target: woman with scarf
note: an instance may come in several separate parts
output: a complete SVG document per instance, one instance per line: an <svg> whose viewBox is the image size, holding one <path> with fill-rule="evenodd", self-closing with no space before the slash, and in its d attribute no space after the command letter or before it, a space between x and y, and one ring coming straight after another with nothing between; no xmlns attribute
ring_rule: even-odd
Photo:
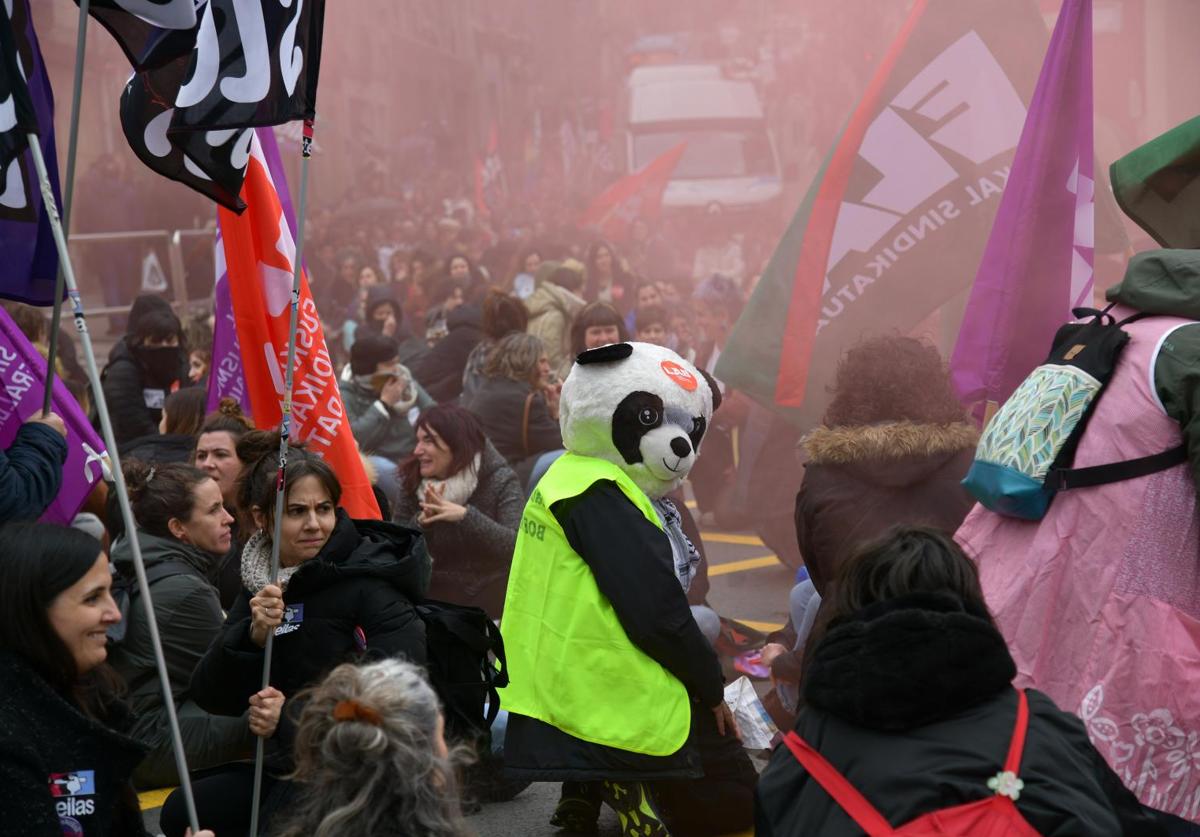
<svg viewBox="0 0 1200 837"><path fill-rule="evenodd" d="M480 607L493 619L500 618L524 497L517 476L485 436L477 418L465 408L443 404L424 411L416 423L417 443L412 455L401 466L402 493L394 515L396 521L423 531L434 566L429 597L457 604Z"/></svg>
<svg viewBox="0 0 1200 837"><path fill-rule="evenodd" d="M266 455L247 470L244 490L257 531L247 542L242 557L243 592L231 610L220 633L192 675L192 697L204 710L223 715L240 715L250 704L252 720L258 714L268 753L263 789L264 831L270 831L271 818L295 798L291 779L295 708L285 712L260 688L267 635L275 635L270 682L286 699L319 682L332 668L355 659L401 657L422 665L425 660L425 628L413 604L424 596L429 574L428 558L416 533L383 521L353 521L338 506L342 488L329 465L301 447L291 449L283 480L284 509L279 546L280 571L274 584L270 571L278 463L274 455ZM253 765L233 764L194 781L193 788L201 818L219 833L245 833L249 822ZM177 792L164 803L160 823L165 837L181 837L186 826L183 801Z"/></svg>

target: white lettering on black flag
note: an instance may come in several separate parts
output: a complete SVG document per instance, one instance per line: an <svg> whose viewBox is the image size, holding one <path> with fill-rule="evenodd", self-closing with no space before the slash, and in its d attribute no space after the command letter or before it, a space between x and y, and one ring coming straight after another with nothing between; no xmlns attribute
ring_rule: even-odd
<svg viewBox="0 0 1200 837"><path fill-rule="evenodd" d="M208 0L90 0L89 14L111 34L135 69L141 70L157 68L174 59L190 53L195 43L194 32L198 18L197 12Z"/></svg>

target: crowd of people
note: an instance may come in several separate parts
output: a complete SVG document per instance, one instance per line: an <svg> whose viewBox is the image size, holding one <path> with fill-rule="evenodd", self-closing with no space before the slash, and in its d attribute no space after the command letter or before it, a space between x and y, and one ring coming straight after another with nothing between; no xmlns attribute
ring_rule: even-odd
<svg viewBox="0 0 1200 837"><path fill-rule="evenodd" d="M563 384L581 354L631 340L669 349L711 383L713 412L686 448L704 448L689 476L701 522L712 522L733 479L736 437L749 403L711 376L754 279L726 253L698 252L692 276L644 220L636 222L627 252L606 241L491 242L461 207L442 214L416 206L393 225L362 226L339 247L336 219L316 218L311 273L350 424L384 519L354 521L339 506L343 487L329 464L298 446L278 481L278 431L255 427L230 398L206 412L212 333L208 312L182 320L160 296L138 297L102 376L137 529L126 531L110 487L102 483L70 528L34 523L56 494L66 453L64 422L53 414L30 419L0 458L0 665L10 686L0 700L0 823L23 834L142 835L135 791L179 784L179 777L152 634L159 637L200 823L222 837L248 830L256 738L267 742L262 802L264 834L468 834L462 811L475 802L463 767L490 756L447 733L443 701L424 674L429 648L421 608L430 599L475 608L501 624L526 503L564 449ZM977 507L960 483L971 463L979 433L956 397L938 350L912 337L889 336L862 343L843 357L825 420L803 442L804 482L796 501L795 534L806 565L789 597L791 620L762 650L786 738L757 784L722 712L714 658L721 621L706 604L707 570L697 522L678 493L655 499L616 530L585 531L559 508L555 512L576 553L619 544L631 556L660 531L680 532L662 559L689 567L682 592L668 574L672 614L654 613L649 580L599 579L626 633L686 685L702 756L656 762L656 778L620 808L623 834L721 834L755 825L759 834L871 834L948 809L989 801L986 816L1007 818L1016 833L1103 835L1193 834L1184 807L1144 806L1092 742L1054 671L1034 683L1050 693L1014 688L1043 654L1087 654L1088 631L1075 629L1069 650L1005 644L1024 629L1015 592L998 611L991 591L1030 577L1025 568L1003 563L1006 546L1050 564L1064 527L1084 514L1099 531L1108 506L1072 496L1054 508L1062 516L1021 527ZM588 832L617 782L646 761L605 744L557 738L514 714L524 773L538 775L537 735L594 766L565 776L554 824ZM1178 360L1151 374L1171 411L1155 432L1166 439L1194 420ZM1133 268L1117 300L1146 305L1140 284L1151 268L1187 279L1192 260L1166 257ZM186 834L190 812L177 790L164 803L159 826L166 837ZM85 406L92 400L67 341L58 370ZM36 311L12 305L12 316L35 344L45 345L46 325ZM141 548L157 631L134 579L131 540ZM724 817L700 816L709 793L728 800ZM1053 593L1041 590L1040 627L1053 622ZM275 636L269 687L261 686L267 637ZM1077 573L1097 562L1095 551L1070 555ZM1153 584L1175 585L1153 568Z"/></svg>

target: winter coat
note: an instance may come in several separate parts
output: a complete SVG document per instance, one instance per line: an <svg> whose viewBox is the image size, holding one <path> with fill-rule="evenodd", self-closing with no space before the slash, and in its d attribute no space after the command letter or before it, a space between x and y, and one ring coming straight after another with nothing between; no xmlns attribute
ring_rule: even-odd
<svg viewBox="0 0 1200 837"><path fill-rule="evenodd" d="M38 519L58 494L62 482L63 470L68 454L68 447L64 437L47 425L39 423L26 423L21 426L8 450L0 451L0 523Z"/></svg>
<svg viewBox="0 0 1200 837"><path fill-rule="evenodd" d="M217 592L207 577L216 558L173 538L158 537L143 531L138 534L143 560L147 569L169 561L178 568L176 574L161 578L152 584L151 595L172 691L177 706L187 700L191 674L221 630L224 619ZM165 742L168 734L167 721L143 597L137 594L132 600L125 639L109 653L109 661L128 686L127 701L139 718L132 732L137 738L156 744ZM115 570L131 579L135 573L131 545L123 535L112 547L111 556Z"/></svg>
<svg viewBox="0 0 1200 837"><path fill-rule="evenodd" d="M537 457L542 453L563 448L563 443L559 423L551 414L543 394L532 390L528 383L500 377L490 377L484 379L479 389L469 401L464 401L463 406L478 417L485 433L496 449L514 469L524 484L527 480ZM525 407L529 400L529 418L526 426Z"/></svg>
<svg viewBox="0 0 1200 837"><path fill-rule="evenodd" d="M552 269L543 277L543 266L539 266L535 290L524 302L529 315L527 329L528 333L541 339L552 369L556 371L561 379L565 379L574 360L571 350L571 327L575 317L586 304L584 299L547 279L561 264L550 263Z"/></svg>
<svg viewBox="0 0 1200 837"><path fill-rule="evenodd" d="M422 531L433 563L433 577L428 596L433 599L483 608L494 619L500 617L519 523L525 500L518 478L495 448L489 443L482 453L477 487L466 503L467 515L458 523L438 522L423 526L417 520L421 511L415 487L405 486L393 515L396 522Z"/></svg>
<svg viewBox="0 0 1200 837"><path fill-rule="evenodd" d="M879 536L895 524L927 525L953 532L969 510L973 500L960 483L972 461L978 435L973 426L966 424L937 425L900 422L865 426L820 427L807 436L802 444L807 458L803 481L796 499L795 522L800 551L819 592L823 591L842 563L861 545Z"/></svg>
<svg viewBox="0 0 1200 837"><path fill-rule="evenodd" d="M970 612L956 596L922 593L877 604L834 624L816 648L803 684L806 702L795 731L833 765L895 828L929 812L990 797L987 781L1001 772L1015 724L1017 694L1010 682L1017 672L1004 640L985 613ZM1030 689L1028 730L1018 776L1025 784L1016 801L1017 809L1039 834L1064 837L1132 837L1162 834L1096 751L1079 719L1057 708L1047 696ZM857 837L862 831L798 762L787 747L779 746L760 780L757 792L757 834L761 837Z"/></svg>
<svg viewBox="0 0 1200 837"><path fill-rule="evenodd" d="M0 832L23 837L60 837L64 834L82 834L88 837L144 837L146 832L129 777L144 753L144 746L126 734L132 717L121 703L111 704L105 724L85 715L48 684L23 658L7 650L0 655L0 756Z"/></svg>
<svg viewBox="0 0 1200 837"><path fill-rule="evenodd" d="M375 390L356 381L352 380L339 382L346 414L350 421L352 433L360 448L365 454L381 456L397 463L411 454L416 444L416 436L409 414L414 407L418 412L434 405L434 401L422 387L414 381L416 403L407 410L401 411L380 401Z"/></svg>
<svg viewBox="0 0 1200 837"><path fill-rule="evenodd" d="M189 463L196 445L196 436L184 434L155 434L131 440L122 446L120 452L122 460L135 459L150 464Z"/></svg>
<svg viewBox="0 0 1200 837"><path fill-rule="evenodd" d="M121 446L141 437L157 435L162 414L162 406L170 388L146 381L146 373L142 365L136 358L126 342L122 340L114 346L108 363L101 374L101 385L108 406L116 443Z"/></svg>
<svg viewBox="0 0 1200 837"><path fill-rule="evenodd" d="M276 628L270 682L289 698L320 681L333 667L351 660L400 656L420 665L425 662L425 630L413 604L423 597L428 583L428 556L418 533L381 521L353 521L339 508L335 528L320 553L302 564L291 578L283 595L287 611L284 624ZM264 651L250 639L250 599L258 591L244 591L227 616L221 631L197 666L191 680L191 697L202 709L219 715L239 715L247 710L249 697L260 689ZM271 772L279 776L291 769L290 743L295 731L295 706L282 714L278 731L269 743Z"/></svg>
<svg viewBox="0 0 1200 837"><path fill-rule="evenodd" d="M483 338L481 308L474 304L463 304L449 313L446 322L449 333L431 349L428 354L414 362L412 369L415 378L438 403L452 402L462 391L463 373L470 353Z"/></svg>

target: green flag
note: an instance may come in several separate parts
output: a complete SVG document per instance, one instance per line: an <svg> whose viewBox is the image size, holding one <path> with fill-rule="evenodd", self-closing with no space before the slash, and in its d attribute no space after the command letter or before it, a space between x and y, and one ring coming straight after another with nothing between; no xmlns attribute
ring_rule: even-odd
<svg viewBox="0 0 1200 837"><path fill-rule="evenodd" d="M1200 116L1188 121L1129 153L1112 164L1110 174L1115 197L1122 210L1164 248L1200 249Z"/></svg>

